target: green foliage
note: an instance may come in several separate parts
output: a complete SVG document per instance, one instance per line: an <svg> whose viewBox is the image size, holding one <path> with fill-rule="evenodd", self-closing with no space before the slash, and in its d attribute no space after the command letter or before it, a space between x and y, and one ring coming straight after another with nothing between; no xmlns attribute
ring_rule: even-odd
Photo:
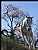
<svg viewBox="0 0 38 50"><path fill-rule="evenodd" d="M1 50L29 50L26 45L26 49L24 46L24 42L23 41L19 41L14 39L9 38L11 37L1 36ZM35 48L35 50L38 50L38 48ZM32 47L31 50L33 50Z"/></svg>
<svg viewBox="0 0 38 50"><path fill-rule="evenodd" d="M23 44L21 44L21 41L18 41L14 39L12 39L9 37L1 36L1 50L25 50L25 48Z"/></svg>

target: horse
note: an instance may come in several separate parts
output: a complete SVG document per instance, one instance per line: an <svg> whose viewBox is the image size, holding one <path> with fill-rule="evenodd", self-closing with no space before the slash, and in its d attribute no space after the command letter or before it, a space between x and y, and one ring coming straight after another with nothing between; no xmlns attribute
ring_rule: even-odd
<svg viewBox="0 0 38 50"><path fill-rule="evenodd" d="M20 38L17 38L18 40L23 38L22 37L21 29L16 26L15 28L14 26L14 30L13 30L16 35L14 36L17 37L18 36Z"/></svg>
<svg viewBox="0 0 38 50"><path fill-rule="evenodd" d="M25 44L25 41L27 43L25 39L26 36L27 41L29 41L28 44L29 45L29 50L31 45L32 45L30 44L31 42L30 41L32 41L32 44L33 44L33 32L32 32L31 25L32 25L32 19L33 17L26 16L26 18L23 21L21 26L21 32L22 32L22 35L24 39L24 47L26 44ZM25 34L25 37L24 37ZM30 43L29 42L30 42ZM33 46L34 46L34 45Z"/></svg>

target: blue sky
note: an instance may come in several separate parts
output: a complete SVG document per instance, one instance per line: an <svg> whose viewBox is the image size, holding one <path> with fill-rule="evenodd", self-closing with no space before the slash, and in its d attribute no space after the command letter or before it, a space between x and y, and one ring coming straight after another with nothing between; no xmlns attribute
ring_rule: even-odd
<svg viewBox="0 0 38 50"><path fill-rule="evenodd" d="M13 2L9 1L11 2L5 1L3 1L2 4L3 7L5 3L6 4L11 3L16 6L20 6L20 8L24 11L26 11L30 13L30 15L37 16L38 16L38 2L29 1L25 2L27 1L16 1L18 2L11 1ZM3 8L2 7L2 9L3 9Z"/></svg>
<svg viewBox="0 0 38 50"><path fill-rule="evenodd" d="M30 16L34 16L33 21L35 24L35 20L38 19L38 0L37 2L35 1L2 1L1 4L1 13L3 13L3 10L4 4L12 3L14 6L18 6L19 7L20 5L20 9L23 11L25 11L29 12ZM4 26L3 24L5 23L1 24ZM33 30L34 32L34 29Z"/></svg>

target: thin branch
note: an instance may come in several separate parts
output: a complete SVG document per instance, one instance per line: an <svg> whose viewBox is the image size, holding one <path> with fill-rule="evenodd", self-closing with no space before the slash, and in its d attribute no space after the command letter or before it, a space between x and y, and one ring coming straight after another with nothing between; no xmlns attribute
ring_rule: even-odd
<svg viewBox="0 0 38 50"><path fill-rule="evenodd" d="M38 29L38 25L37 25L34 23L31 24L37 26Z"/></svg>
<svg viewBox="0 0 38 50"><path fill-rule="evenodd" d="M7 20L8 19L2 18L6 21L7 21L9 27L11 28Z"/></svg>

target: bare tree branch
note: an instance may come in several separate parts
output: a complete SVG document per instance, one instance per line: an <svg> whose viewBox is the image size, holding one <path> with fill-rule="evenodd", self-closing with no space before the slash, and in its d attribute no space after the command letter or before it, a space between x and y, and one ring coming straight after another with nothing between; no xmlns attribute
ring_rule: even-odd
<svg viewBox="0 0 38 50"><path fill-rule="evenodd" d="M7 20L7 19L3 18L6 22L7 21L7 25L11 28Z"/></svg>

